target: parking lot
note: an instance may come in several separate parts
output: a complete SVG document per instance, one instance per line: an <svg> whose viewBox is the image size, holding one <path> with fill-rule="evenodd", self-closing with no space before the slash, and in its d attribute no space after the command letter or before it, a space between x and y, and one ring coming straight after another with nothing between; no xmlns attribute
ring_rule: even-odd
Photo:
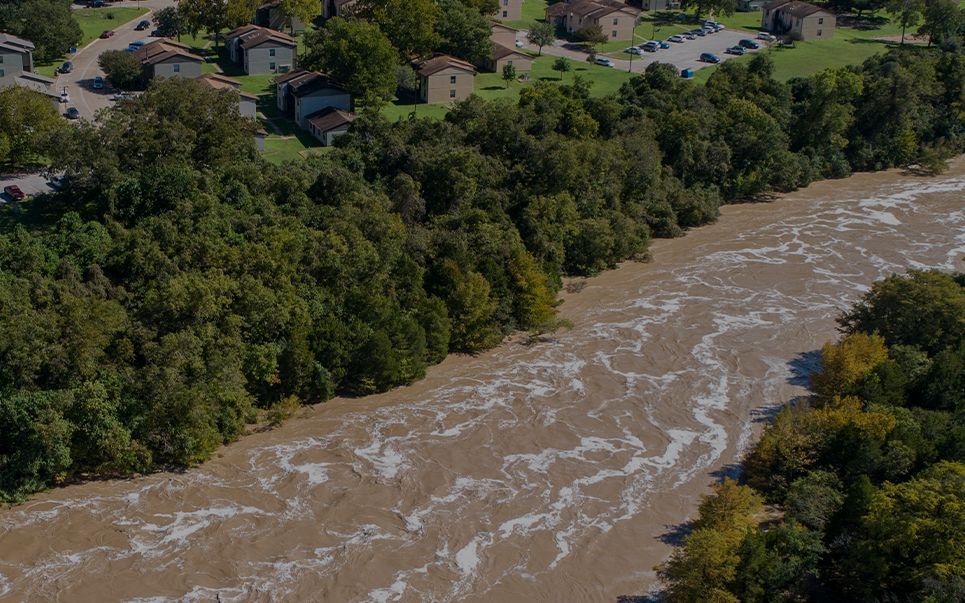
<svg viewBox="0 0 965 603"><path fill-rule="evenodd" d="M679 70L689 68L695 70L708 66L707 62L702 62L698 59L702 53L712 53L717 55L722 62L735 57L724 52L726 48L737 45L741 39L754 38L757 32L726 29L719 32L680 43L670 43L670 48L658 50L657 52L646 52L641 56L633 56L632 65L626 53L619 51L603 55L612 59L615 69L642 73L650 63L659 62L672 64ZM543 53L558 56L562 56L580 61L586 61L587 53L570 46L560 39L553 46L543 48ZM762 41L758 41L761 45L761 50L747 50L748 53L761 52L767 45ZM526 47L536 51L536 48L528 45ZM526 39L524 34L520 39Z"/></svg>

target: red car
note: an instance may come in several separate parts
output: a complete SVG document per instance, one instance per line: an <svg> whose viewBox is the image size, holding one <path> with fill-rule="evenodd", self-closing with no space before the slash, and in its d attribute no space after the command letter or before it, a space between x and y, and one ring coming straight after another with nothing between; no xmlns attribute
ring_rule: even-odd
<svg viewBox="0 0 965 603"><path fill-rule="evenodd" d="M20 201L25 200L26 196L23 192L18 186L14 185L11 185L4 187L3 191L14 201Z"/></svg>
<svg viewBox="0 0 965 603"><path fill-rule="evenodd" d="M115 33L111 30L106 30L101 33L100 38L102 39L106 39L112 37Z"/></svg>

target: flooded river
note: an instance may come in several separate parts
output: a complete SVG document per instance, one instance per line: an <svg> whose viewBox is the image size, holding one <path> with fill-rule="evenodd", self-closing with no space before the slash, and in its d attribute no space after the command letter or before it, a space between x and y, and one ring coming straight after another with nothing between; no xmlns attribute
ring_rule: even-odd
<svg viewBox="0 0 965 603"><path fill-rule="evenodd" d="M618 595L645 593L657 584L652 568L669 554L668 535L689 516L715 476L728 471L754 438L767 409L798 395L809 352L836 336L834 318L880 277L913 268L965 269L965 161L959 160L948 174L922 179L892 172L821 183L770 203L726 207L719 223L653 246L653 262L626 264L565 293L561 313L574 327L538 343L516 339L477 357L451 357L416 385L360 400L337 400L305 410L279 429L248 436L205 465L181 473L87 483L45 493L20 506L0 512L0 600L75 601L151 600L289 601L614 601Z"/></svg>

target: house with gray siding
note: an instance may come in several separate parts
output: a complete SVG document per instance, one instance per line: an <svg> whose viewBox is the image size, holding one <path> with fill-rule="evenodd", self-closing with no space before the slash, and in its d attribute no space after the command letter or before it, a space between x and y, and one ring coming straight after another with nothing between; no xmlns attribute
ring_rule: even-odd
<svg viewBox="0 0 965 603"><path fill-rule="evenodd" d="M203 58L190 52L190 47L168 39L159 39L140 47L133 54L141 61L143 69L143 78L147 81L157 77L177 77L196 78L200 76L202 72Z"/></svg>
<svg viewBox="0 0 965 603"><path fill-rule="evenodd" d="M59 96L55 89L55 80L32 72L34 67L32 53L34 46L32 42L4 33L0 33L0 88L16 85L34 90L48 96L51 100L59 103Z"/></svg>
<svg viewBox="0 0 965 603"><path fill-rule="evenodd" d="M355 117L352 113L333 107L329 107L308 116L306 120L308 131L325 146L330 146L337 137L347 133Z"/></svg>
<svg viewBox="0 0 965 603"><path fill-rule="evenodd" d="M275 79L276 89L276 102L280 111L293 119L300 128L309 130L308 117L322 110L330 107L347 112L352 110L352 99L350 94L342 85L326 74L304 70L297 71L279 76Z"/></svg>
<svg viewBox="0 0 965 603"><path fill-rule="evenodd" d="M836 24L836 18L834 14L820 7L797 0L774 0L763 7L761 24L762 28L777 36L785 36L801 41L828 39L833 37Z"/></svg>
<svg viewBox="0 0 965 603"><path fill-rule="evenodd" d="M296 62L297 44L294 38L284 33L265 27L254 25L245 25L229 32L226 37L229 58L243 67L245 73L250 75L288 72L295 68Z"/></svg>
<svg viewBox="0 0 965 603"><path fill-rule="evenodd" d="M275 0L261 5L256 10L254 24L279 31L287 31L292 34L304 32L306 28L306 24L303 20L296 16L291 17L285 14L282 9L280 0ZM321 11L321 6L319 6L319 15Z"/></svg>

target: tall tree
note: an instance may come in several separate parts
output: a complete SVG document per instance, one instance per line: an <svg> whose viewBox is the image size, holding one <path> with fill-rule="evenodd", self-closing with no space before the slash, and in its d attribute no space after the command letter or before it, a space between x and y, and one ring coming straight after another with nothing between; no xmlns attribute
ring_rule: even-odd
<svg viewBox="0 0 965 603"><path fill-rule="evenodd" d="M308 24L317 17L321 12L318 0L282 0L280 6L282 11L288 19L289 23L296 18Z"/></svg>
<svg viewBox="0 0 965 603"><path fill-rule="evenodd" d="M398 56L390 41L377 25L360 19L333 18L328 21L323 28L309 33L306 37L307 54L303 57L302 64L307 68L320 70L330 74L342 83L364 105L377 105L390 98L396 88Z"/></svg>
<svg viewBox="0 0 965 603"><path fill-rule="evenodd" d="M555 40L555 29L552 24L544 21L539 21L532 24L527 35L527 40L531 43L538 46L538 55L541 56L542 49L544 46L552 44Z"/></svg>
<svg viewBox="0 0 965 603"><path fill-rule="evenodd" d="M416 55L421 55L429 52L435 48L437 42L436 23L439 17L439 6L432 0L358 0L355 10L356 15L378 25L398 51L401 57L406 60Z"/></svg>
<svg viewBox="0 0 965 603"><path fill-rule="evenodd" d="M65 54L69 48L78 45L83 36L83 32L71 12L69 3L65 0L26 0L18 3L8 3L2 12L2 27L10 32L33 42L35 46L34 57L37 61L44 62L51 61Z"/></svg>
<svg viewBox="0 0 965 603"><path fill-rule="evenodd" d="M965 33L965 10L959 7L959 3L954 0L925 0L925 7L923 13L923 22L918 31L919 34L927 34L929 38L929 45L934 44L942 45L946 42L955 41L960 41Z"/></svg>
<svg viewBox="0 0 965 603"><path fill-rule="evenodd" d="M695 16L698 21L706 14L711 13L715 15L732 15L738 6L736 0L682 0L681 7L684 10L695 9Z"/></svg>
<svg viewBox="0 0 965 603"><path fill-rule="evenodd" d="M436 27L436 33L439 40L438 50L477 64L491 57L493 46L490 38L491 30L490 22L475 9L462 3L461 0L437 0L440 9Z"/></svg>
<svg viewBox="0 0 965 603"><path fill-rule="evenodd" d="M63 121L46 96L34 91L20 86L11 86L0 91L0 161L13 166L21 166L47 152L53 135L64 126Z"/></svg>
<svg viewBox="0 0 965 603"><path fill-rule="evenodd" d="M900 44L904 44L907 27L916 25L921 19L925 5L924 0L889 0L886 6L886 10L897 18L901 25L902 31Z"/></svg>
<svg viewBox="0 0 965 603"><path fill-rule="evenodd" d="M117 50L118 51L105 51L98 58L98 64L113 85L123 90L131 90L136 86L142 74L142 65L140 60L131 53Z"/></svg>

